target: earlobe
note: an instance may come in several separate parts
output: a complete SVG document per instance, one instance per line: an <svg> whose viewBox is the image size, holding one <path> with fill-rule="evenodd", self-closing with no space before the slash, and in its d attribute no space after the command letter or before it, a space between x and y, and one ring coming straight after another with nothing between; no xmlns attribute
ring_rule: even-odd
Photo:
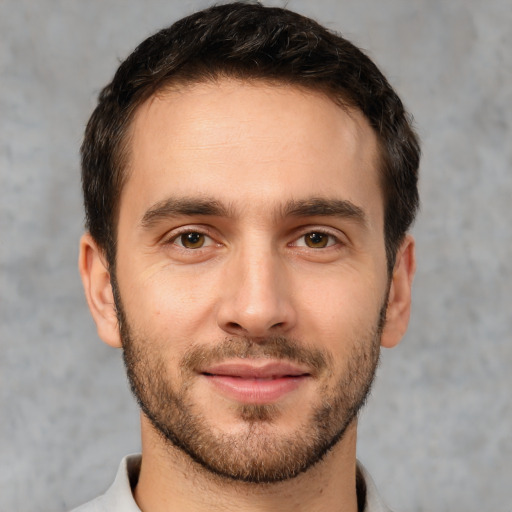
<svg viewBox="0 0 512 512"><path fill-rule="evenodd" d="M399 343L406 331L409 322L411 305L412 284L416 267L415 252L415 243L412 236L407 234L397 254L396 260L390 287L386 316L386 322L382 333L381 344L383 347L390 348L395 346Z"/></svg>
<svg viewBox="0 0 512 512"><path fill-rule="evenodd" d="M79 263L79 269L87 302L92 316L96 324L98 334L104 342L113 347L119 348L122 347L111 283L110 274L103 252L98 246L90 234L87 233L82 236L80 242Z"/></svg>

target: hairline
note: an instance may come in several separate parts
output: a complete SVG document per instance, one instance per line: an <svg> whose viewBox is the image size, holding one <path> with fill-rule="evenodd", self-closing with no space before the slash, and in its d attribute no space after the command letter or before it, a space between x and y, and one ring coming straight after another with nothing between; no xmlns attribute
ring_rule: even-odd
<svg viewBox="0 0 512 512"><path fill-rule="evenodd" d="M217 84L224 80L228 80L242 84L262 84L277 87L288 87L307 93L315 93L323 96L332 102L334 106L341 108L349 117L353 118L354 113L359 113L364 119L375 136L376 144L376 151L375 158L377 177L383 203L383 213L386 214L388 203L384 173L387 157L382 137L372 125L367 115L357 106L343 95L342 91L321 82L312 80L308 82L296 80L292 77L238 76L236 72L232 73L221 70L212 76L204 76L190 77L174 75L166 80L161 82L157 87L149 88L140 95L130 106L125 117L119 136L119 143L114 157L118 164L115 171L116 175L115 203L112 215L110 252L109 247L105 247L110 269L115 268L117 252L117 244L118 224L123 190L133 171L131 167L135 117L142 107L150 101L174 92L180 92L195 86L211 83ZM385 222L383 226L385 242L387 237Z"/></svg>

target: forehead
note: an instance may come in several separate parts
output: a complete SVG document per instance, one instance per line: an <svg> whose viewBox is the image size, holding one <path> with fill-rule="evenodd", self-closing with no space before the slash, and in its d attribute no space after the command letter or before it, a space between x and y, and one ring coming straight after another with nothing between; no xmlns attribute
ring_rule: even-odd
<svg viewBox="0 0 512 512"><path fill-rule="evenodd" d="M276 205L280 202L305 198L341 196L356 203L371 202L373 207L383 208L378 176L378 153L376 136L363 115L357 111L342 108L324 94L294 86L257 81L222 80L172 88L155 95L137 109L131 126L128 177L121 199L121 212L125 201L130 201L130 209L142 210L167 196L205 195L230 203Z"/></svg>

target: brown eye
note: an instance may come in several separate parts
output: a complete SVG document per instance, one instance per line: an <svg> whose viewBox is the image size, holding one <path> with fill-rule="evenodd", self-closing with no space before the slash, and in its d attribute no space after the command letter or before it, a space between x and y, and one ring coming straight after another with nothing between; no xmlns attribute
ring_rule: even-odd
<svg viewBox="0 0 512 512"><path fill-rule="evenodd" d="M184 248L191 249L195 249L202 248L205 244L205 240L206 238L204 234L196 232L183 233L183 234L179 236L180 246L181 244Z"/></svg>
<svg viewBox="0 0 512 512"><path fill-rule="evenodd" d="M304 235L304 240L306 245L311 248L325 248L329 243L330 235L323 233L312 232Z"/></svg>

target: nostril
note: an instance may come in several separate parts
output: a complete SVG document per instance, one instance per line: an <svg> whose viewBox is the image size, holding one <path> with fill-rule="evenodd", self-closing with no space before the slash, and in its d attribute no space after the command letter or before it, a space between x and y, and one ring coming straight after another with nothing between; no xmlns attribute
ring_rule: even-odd
<svg viewBox="0 0 512 512"><path fill-rule="evenodd" d="M235 322L228 322L226 326L228 329L233 330L244 330L244 328L239 324Z"/></svg>

